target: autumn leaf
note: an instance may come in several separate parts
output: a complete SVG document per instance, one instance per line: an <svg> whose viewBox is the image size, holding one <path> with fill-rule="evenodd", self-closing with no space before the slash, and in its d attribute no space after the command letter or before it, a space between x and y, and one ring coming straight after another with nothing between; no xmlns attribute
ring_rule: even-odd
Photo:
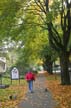
<svg viewBox="0 0 71 108"><path fill-rule="evenodd" d="M49 75L48 72L46 76L47 76L47 80L45 86L46 84L47 89L48 89L52 92L53 96L53 97L56 101L58 103L56 107L57 108L71 108L71 84L69 87L68 85L66 86L67 85L63 86L60 84L60 81L58 77L56 81L55 76L56 75ZM51 80L48 80L50 76L50 79L53 79ZM59 77L61 76L56 76Z"/></svg>

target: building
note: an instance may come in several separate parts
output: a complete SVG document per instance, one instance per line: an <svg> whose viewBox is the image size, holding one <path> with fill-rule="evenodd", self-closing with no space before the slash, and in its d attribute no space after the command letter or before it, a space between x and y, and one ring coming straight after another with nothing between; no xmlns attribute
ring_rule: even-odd
<svg viewBox="0 0 71 108"><path fill-rule="evenodd" d="M6 72L6 58L4 57L0 57L0 73L2 73Z"/></svg>

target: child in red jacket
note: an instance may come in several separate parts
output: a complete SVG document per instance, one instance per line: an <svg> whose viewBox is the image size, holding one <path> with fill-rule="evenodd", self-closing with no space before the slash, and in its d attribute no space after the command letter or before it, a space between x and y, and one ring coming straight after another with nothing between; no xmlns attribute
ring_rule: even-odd
<svg viewBox="0 0 71 108"><path fill-rule="evenodd" d="M27 73L26 72L25 78L28 83L29 90L32 94L33 92L33 81L35 80L35 76L31 71Z"/></svg>

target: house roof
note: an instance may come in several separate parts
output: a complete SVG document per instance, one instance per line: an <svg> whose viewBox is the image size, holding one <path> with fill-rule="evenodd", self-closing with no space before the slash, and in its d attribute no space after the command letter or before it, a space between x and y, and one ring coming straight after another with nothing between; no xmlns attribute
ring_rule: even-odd
<svg viewBox="0 0 71 108"><path fill-rule="evenodd" d="M4 57L0 57L0 62L6 63L6 58Z"/></svg>

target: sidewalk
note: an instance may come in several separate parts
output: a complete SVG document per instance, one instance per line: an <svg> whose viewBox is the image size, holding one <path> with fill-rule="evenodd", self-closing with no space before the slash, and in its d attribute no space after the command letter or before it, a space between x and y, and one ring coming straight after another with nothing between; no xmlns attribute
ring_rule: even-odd
<svg viewBox="0 0 71 108"><path fill-rule="evenodd" d="M45 84L46 79L43 75L39 75L34 83L34 93L28 93L26 94L26 98L24 101L23 99L21 103L20 101L20 105L19 103L18 108L54 108L56 106L56 102L52 99L52 95L51 95L50 91L45 92L45 87L46 89Z"/></svg>

